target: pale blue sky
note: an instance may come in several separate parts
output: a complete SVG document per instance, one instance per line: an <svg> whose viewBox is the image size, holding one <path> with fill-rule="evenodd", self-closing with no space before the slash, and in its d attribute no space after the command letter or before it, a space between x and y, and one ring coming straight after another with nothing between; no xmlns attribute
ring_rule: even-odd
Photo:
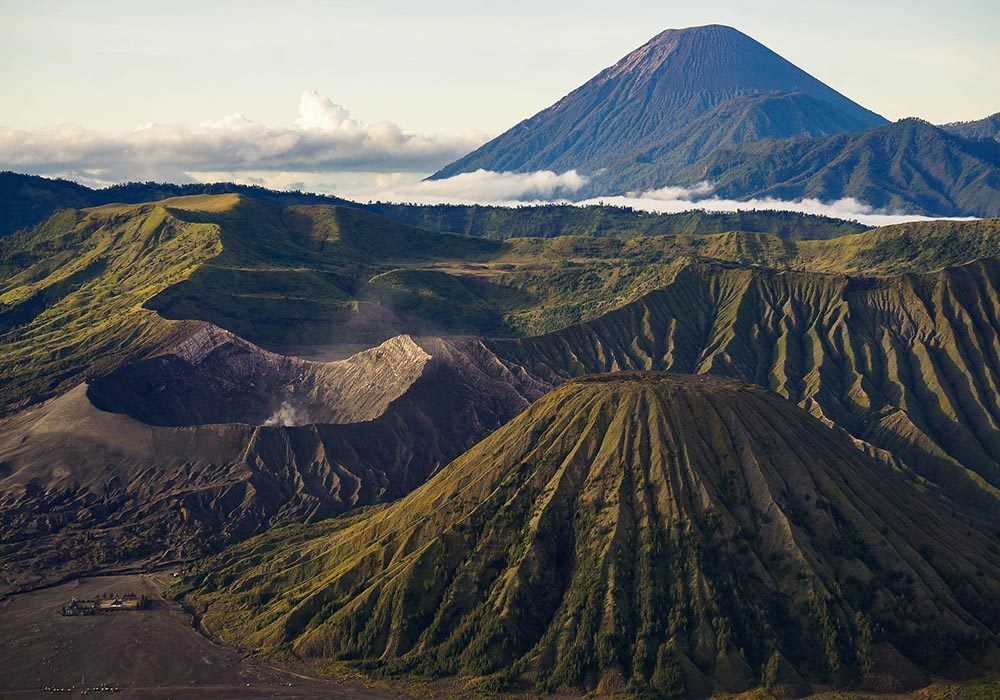
<svg viewBox="0 0 1000 700"><path fill-rule="evenodd" d="M191 124L237 112L265 124L289 124L296 118L301 93L313 88L364 121L390 120L409 131L455 133L474 131L495 134L544 107L662 29L718 22L735 26L860 103L892 119L912 115L938 122L979 118L1000 109L1000 3L995 0L786 1L774 0L687 3L617 0L478 2L473 0L332 2L208 2L28 1L0 0L0 127L35 128L67 122L98 130L126 130L147 122Z"/></svg>
<svg viewBox="0 0 1000 700"><path fill-rule="evenodd" d="M491 0L369 0L365 2L132 0L0 0L0 169L70 178L94 186L132 180L187 182L228 180L370 198L416 201L513 201L551 198L580 188L577 173L479 173L428 184L422 178L553 102L664 29L719 23L740 29L856 101L892 119L915 115L936 122L977 119L1000 110L1000 4L997 0L905 1L713 0L685 3L645 0ZM855 203L835 204L830 213L867 213Z"/></svg>

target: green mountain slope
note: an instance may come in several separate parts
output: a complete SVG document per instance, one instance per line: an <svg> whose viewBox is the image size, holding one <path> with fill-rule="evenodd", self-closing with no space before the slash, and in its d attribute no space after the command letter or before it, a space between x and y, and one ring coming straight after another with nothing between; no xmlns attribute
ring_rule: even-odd
<svg viewBox="0 0 1000 700"><path fill-rule="evenodd" d="M205 608L201 623L222 640L256 652L290 652L307 658L344 659L370 671L488 677L482 688L586 689L667 695L741 691L762 683L784 694L802 694L814 683L906 690L926 684L926 674L995 647L1000 624L1000 561L988 522L943 506L901 474L864 455L845 438L771 392L730 380L662 375L616 375L571 382L546 396L399 503L313 526L281 529L240 545L207 562L188 582L188 601Z"/></svg>
<svg viewBox="0 0 1000 700"><path fill-rule="evenodd" d="M1000 514L1000 264L992 259L938 272L885 278L859 278L811 273L740 269L701 264L686 267L669 286L597 319L540 337L489 343L498 355L521 365L550 383L581 374L642 369L715 374L739 378L772 389L929 480L957 501Z"/></svg>
<svg viewBox="0 0 1000 700"><path fill-rule="evenodd" d="M491 241L427 232L348 207L283 207L235 195L180 198L147 205L116 205L60 213L39 227L0 241L0 413L55 395L87 377L96 376L176 342L196 329L189 321L208 321L268 349L372 346L400 333L514 336L542 333L595 318L670 283L679 268L692 259L707 258L739 263L860 274L929 270L1000 254L1000 232L996 221L911 223L823 241L795 241L793 231L782 237L738 233L620 238L568 237Z"/></svg>
<svg viewBox="0 0 1000 700"><path fill-rule="evenodd" d="M221 253L218 224L180 220L159 204L128 209L113 207L89 214L65 210L34 230L0 240L0 371L0 413L54 395L78 382L83 372L105 372L125 361L137 359L194 329L189 325L168 323L143 305L150 297L191 275L198 266ZM203 206L218 207L223 202L213 201Z"/></svg>
<svg viewBox="0 0 1000 700"><path fill-rule="evenodd" d="M94 567L201 554L289 519L324 516L403 495L477 440L511 419L535 396L581 371L654 367L732 374L777 390L845 429L869 452L925 478L927 488L990 512L996 501L996 262L1000 254L998 221L911 223L828 240L796 240L742 233L621 238L569 237L484 240L426 232L347 207L282 207L229 194L63 212L42 226L0 241L0 404L10 417L0 425L0 577L21 583ZM343 364L302 360L340 358L404 333L463 335L500 334L513 340L396 338ZM878 280L860 274L896 275L964 264L958 271Z"/></svg>

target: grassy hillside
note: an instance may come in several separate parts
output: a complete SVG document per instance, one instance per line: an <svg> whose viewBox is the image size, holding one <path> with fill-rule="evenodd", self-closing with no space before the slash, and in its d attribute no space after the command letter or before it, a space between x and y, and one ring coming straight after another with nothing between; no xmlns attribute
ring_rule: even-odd
<svg viewBox="0 0 1000 700"><path fill-rule="evenodd" d="M670 285L592 321L534 338L490 342L493 351L549 382L589 373L642 369L732 376L770 388L850 434L870 449L879 450L958 500L1000 514L1000 312L1000 262L986 260L939 272L883 278L862 278L804 272L740 269L702 263L686 267Z"/></svg>
<svg viewBox="0 0 1000 700"><path fill-rule="evenodd" d="M156 294L190 276L199 266L222 252L218 224L178 219L162 203L132 208L111 206L86 213L65 211L36 229L0 241L0 344L4 348L0 362L0 403L5 411L58 393L79 381L84 372L100 373L130 359L137 359L185 330L182 324L169 323L143 305ZM232 203L227 200L191 200L182 205L216 210Z"/></svg>
<svg viewBox="0 0 1000 700"><path fill-rule="evenodd" d="M164 319L209 321L264 347L372 345L400 333L518 336L543 333L595 318L670 283L677 270L692 259L706 258L737 263L852 273L918 271L1000 254L996 220L901 225L826 241L797 241L759 234L677 235L627 239L586 237L528 238L493 241L422 231L348 207L281 207L235 195L180 198L147 205L113 205L58 214L40 226L0 241L0 342L6 350L0 361L0 405L6 410L56 394L86 376L102 373L126 360L145 355L175 333L189 333L191 328Z"/></svg>
<svg viewBox="0 0 1000 700"><path fill-rule="evenodd" d="M719 378L625 374L572 382L544 397L400 502L316 525L279 529L208 560L186 583L187 599L205 610L201 623L225 641L257 653L291 653L312 659L341 660L372 673L471 676L481 690L567 688L664 696L738 692L763 684L776 693L801 695L814 684L905 691L926 684L928 673L958 662L957 653L977 660L1000 632L1000 560L988 521L942 505L794 405L763 389Z"/></svg>

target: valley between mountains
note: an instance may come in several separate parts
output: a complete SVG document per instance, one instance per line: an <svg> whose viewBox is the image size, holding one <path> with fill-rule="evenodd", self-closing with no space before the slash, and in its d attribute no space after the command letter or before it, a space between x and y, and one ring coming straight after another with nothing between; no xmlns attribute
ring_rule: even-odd
<svg viewBox="0 0 1000 700"><path fill-rule="evenodd" d="M475 237L425 230L357 206L289 204L232 193L66 210L0 241L0 583L6 593L102 571L183 565L189 573L176 590L211 635L258 655L288 656L376 677L463 677L475 692L597 691L696 696L758 687L789 696L833 687L909 691L938 678L966 679L996 666L1000 628L1000 224L995 220L931 221L831 234L829 221L801 216L792 235L714 230L711 217L686 233Z"/></svg>

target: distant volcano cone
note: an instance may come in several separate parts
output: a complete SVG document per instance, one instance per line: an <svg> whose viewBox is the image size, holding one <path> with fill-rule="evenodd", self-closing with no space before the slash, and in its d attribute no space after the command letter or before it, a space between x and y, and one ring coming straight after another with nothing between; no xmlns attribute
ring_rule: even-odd
<svg viewBox="0 0 1000 700"><path fill-rule="evenodd" d="M631 167L621 159L644 159L644 152L670 159L665 151L682 151L684 163L706 155L710 149L702 141L725 145L755 138L823 135L862 130L887 123L884 118L862 107L738 30L720 25L666 30L552 105L435 174L434 179L482 169L497 171L576 170L589 174L610 166L615 171ZM795 96L792 100L782 99L780 105L760 102L761 95ZM689 125L696 133L684 133L679 143L670 142L670 136ZM724 103L731 103L724 111L714 109ZM711 118L706 123L696 122L703 115Z"/></svg>
<svg viewBox="0 0 1000 700"><path fill-rule="evenodd" d="M861 453L844 437L771 392L730 379L659 374L618 374L575 380L548 394L401 501L347 518L273 532L227 551L193 580L193 597L208 606L203 624L226 640L263 650L289 648L304 656L359 660L383 670L490 676L490 683L545 689L568 687L696 695L767 685L780 694L803 693L813 684L848 684L902 690L923 684L927 673L978 658L995 645L1000 619L1000 555L995 544L996 525L944 507L901 474Z"/></svg>

